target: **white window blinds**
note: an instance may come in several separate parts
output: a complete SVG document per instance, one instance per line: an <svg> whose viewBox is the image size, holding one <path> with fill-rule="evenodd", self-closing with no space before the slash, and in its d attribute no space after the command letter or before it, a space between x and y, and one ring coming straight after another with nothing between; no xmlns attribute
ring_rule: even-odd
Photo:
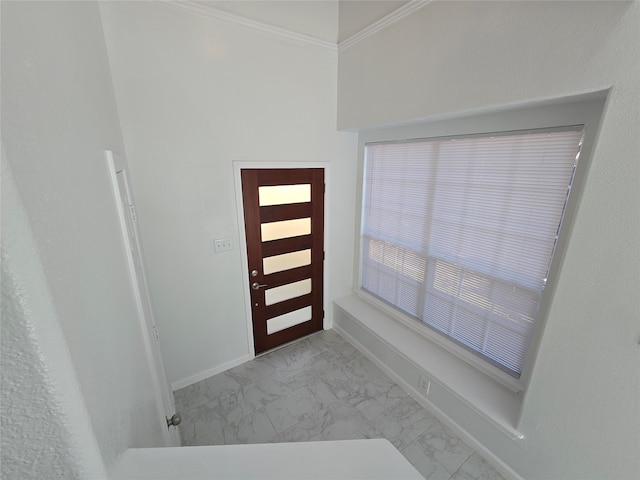
<svg viewBox="0 0 640 480"><path fill-rule="evenodd" d="M582 137L582 127L542 130L466 137L453 137L367 144L362 243L362 288L474 352L517 378L520 374L545 284L576 165Z"/></svg>

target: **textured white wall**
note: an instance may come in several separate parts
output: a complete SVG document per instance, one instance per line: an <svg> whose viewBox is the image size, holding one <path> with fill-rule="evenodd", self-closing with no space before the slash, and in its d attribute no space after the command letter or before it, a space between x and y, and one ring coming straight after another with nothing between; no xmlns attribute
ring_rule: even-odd
<svg viewBox="0 0 640 480"><path fill-rule="evenodd" d="M2 351L0 369L2 382L1 397L1 476L6 479L79 478L106 478L104 467L70 357L45 279L37 248L34 242L27 215L20 201L12 175L3 155L1 178L2 200L1 345Z"/></svg>
<svg viewBox="0 0 640 480"><path fill-rule="evenodd" d="M2 2L2 123L3 177L10 169L16 191L12 209L4 210L10 190L2 189L2 217L3 271L16 287L4 293L10 305L1 320L17 343L1 355L24 353L25 364L10 361L6 374L20 382L3 389L3 418L13 418L16 430L24 429L14 461L38 463L46 460L33 452L33 446L54 450L66 474L54 475L45 463L38 466L39 478L70 478L83 472L74 458L64 458L64 452L81 445L97 445L107 471L119 454L130 447L163 445L161 416L158 412L128 277L125 259L104 157L104 148L124 152L98 5L92 2ZM78 428L81 420L69 420L68 409L85 409L91 425L65 441L66 432ZM35 389L44 396L22 406L25 393ZM17 208L23 209L28 228L16 227ZM34 430L42 429L43 438L34 438Z"/></svg>
<svg viewBox="0 0 640 480"><path fill-rule="evenodd" d="M611 88L583 193L565 253L519 427L526 439L516 443L479 430L470 432L525 478L639 478L640 419L638 412L640 385L640 248L640 220L638 210L640 131L640 2L533 2L434 2L394 26L340 53L339 65L339 127L352 129L395 122L446 117Z"/></svg>
<svg viewBox="0 0 640 480"><path fill-rule="evenodd" d="M22 207L8 166L2 158L2 265L1 328L2 354L0 363L2 380L2 424L0 472L4 479L21 479L105 477L104 467L90 424L58 320L54 312L37 250L34 244L26 213Z"/></svg>
<svg viewBox="0 0 640 480"><path fill-rule="evenodd" d="M329 316L331 300L349 292L351 285L351 270L343 267L352 263L356 142L355 135L335 132L337 53L320 48L292 43L270 35L165 6L143 2L108 2L101 6L114 83L139 214L142 241L147 262L151 292L170 382L174 383L238 360L249 353L243 291L244 275L242 271L232 161L331 162L331 176L327 179L330 231L327 246L325 309ZM234 250L214 255L212 239L231 237Z"/></svg>

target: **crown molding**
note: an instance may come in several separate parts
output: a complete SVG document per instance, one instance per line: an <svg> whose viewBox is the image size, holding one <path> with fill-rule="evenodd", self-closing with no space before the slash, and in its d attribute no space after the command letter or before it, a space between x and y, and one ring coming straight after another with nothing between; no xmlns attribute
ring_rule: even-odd
<svg viewBox="0 0 640 480"><path fill-rule="evenodd" d="M290 30L229 13L211 6L193 3L189 0L159 0L160 4L190 12L195 14L259 31L294 42L322 48L335 52L340 52L381 31L412 14L427 5L433 0L413 0L399 8L357 33L337 44L333 42L322 40L312 36L294 32Z"/></svg>
<svg viewBox="0 0 640 480"><path fill-rule="evenodd" d="M283 28L264 23L226 12L216 8L194 3L188 0L161 0L159 3L167 6L185 10L198 15L238 25L255 30L259 31L291 41L322 48L335 52L337 51L337 47L336 43L319 39L308 35L302 34Z"/></svg>
<svg viewBox="0 0 640 480"><path fill-rule="evenodd" d="M385 29L422 8L433 0L411 0L410 2L395 10L384 17L355 34L339 43L337 47L339 52L341 52L347 49L365 39Z"/></svg>

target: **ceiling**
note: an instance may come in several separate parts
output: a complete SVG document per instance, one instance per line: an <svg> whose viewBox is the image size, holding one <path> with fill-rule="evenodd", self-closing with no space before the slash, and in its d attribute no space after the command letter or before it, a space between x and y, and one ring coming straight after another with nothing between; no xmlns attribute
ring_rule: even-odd
<svg viewBox="0 0 640 480"><path fill-rule="evenodd" d="M232 14L313 37L317 39L334 43L338 43L348 38L374 23L408 2L407 0L193 0L198 5L217 9Z"/></svg>

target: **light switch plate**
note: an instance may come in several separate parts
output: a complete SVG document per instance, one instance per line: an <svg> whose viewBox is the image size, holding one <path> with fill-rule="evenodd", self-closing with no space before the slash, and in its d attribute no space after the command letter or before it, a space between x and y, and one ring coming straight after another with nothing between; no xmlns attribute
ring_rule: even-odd
<svg viewBox="0 0 640 480"><path fill-rule="evenodd" d="M220 239L215 239L214 242L214 251L217 253L232 250L232 242L231 238L224 238Z"/></svg>

